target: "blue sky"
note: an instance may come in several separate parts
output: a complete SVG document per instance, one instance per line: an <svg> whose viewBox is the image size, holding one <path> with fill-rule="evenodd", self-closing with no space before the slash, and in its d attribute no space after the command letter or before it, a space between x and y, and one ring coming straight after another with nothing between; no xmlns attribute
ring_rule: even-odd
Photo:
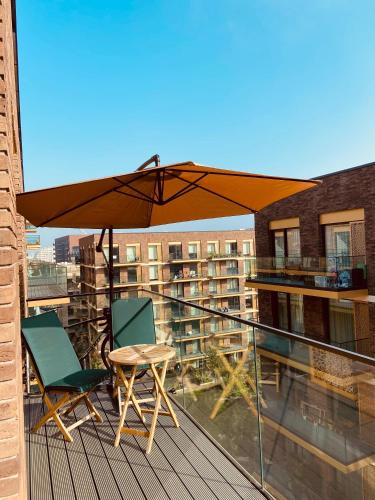
<svg viewBox="0 0 375 500"><path fill-rule="evenodd" d="M25 184L27 190L130 171L154 153L160 153L162 163L189 160L204 164L252 172L295 177L311 177L375 160L374 90L375 86L375 2L358 0L224 0L106 0L18 0L18 34ZM209 229L249 227L252 223L250 216L169 226L163 229ZM47 246L56 235L67 234L65 230L42 230L42 243Z"/></svg>

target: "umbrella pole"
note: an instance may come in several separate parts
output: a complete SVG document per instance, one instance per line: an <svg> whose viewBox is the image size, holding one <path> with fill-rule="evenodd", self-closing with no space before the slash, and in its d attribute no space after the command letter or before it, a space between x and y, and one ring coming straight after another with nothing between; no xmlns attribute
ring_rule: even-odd
<svg viewBox="0 0 375 500"><path fill-rule="evenodd" d="M110 351L112 351L114 347L113 342L112 318L112 305L114 297L114 276L113 255L114 251L113 240L113 228L108 228L109 244L109 252L108 267L109 289L109 318L108 316L109 327Z"/></svg>

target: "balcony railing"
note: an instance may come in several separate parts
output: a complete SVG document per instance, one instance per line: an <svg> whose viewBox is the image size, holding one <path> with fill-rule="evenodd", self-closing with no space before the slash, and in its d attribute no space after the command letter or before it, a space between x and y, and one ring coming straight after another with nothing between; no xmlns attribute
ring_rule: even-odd
<svg viewBox="0 0 375 500"><path fill-rule="evenodd" d="M255 268L252 275L248 277L249 283L254 282L262 282L267 283L301 287L337 290L366 289L367 285L367 277L366 258L363 256L333 256L331 257L256 257L255 262Z"/></svg>
<svg viewBox="0 0 375 500"><path fill-rule="evenodd" d="M183 342L189 344L178 350L175 363L171 363L167 378L167 387L181 408L227 451L228 456L268 493L276 498L322 498L350 500L354 498L374 498L373 464L375 460L375 415L373 409L375 398L375 359L251 321L236 317L236 326L242 325L244 331L227 333L231 342L217 343L215 333L212 341L205 336L208 320L200 322L203 339L192 338ZM141 294L159 301L161 297L187 308L197 309L218 322L233 320L229 312L220 312L142 289ZM186 338L186 330L174 331L172 320L157 327L157 340L178 347L180 338ZM194 327L193 332L197 334L199 329Z"/></svg>

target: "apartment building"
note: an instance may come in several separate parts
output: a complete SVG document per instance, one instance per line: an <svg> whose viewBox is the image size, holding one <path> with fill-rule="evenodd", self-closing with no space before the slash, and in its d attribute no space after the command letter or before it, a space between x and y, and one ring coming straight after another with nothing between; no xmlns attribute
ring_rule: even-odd
<svg viewBox="0 0 375 500"><path fill-rule="evenodd" d="M54 240L55 259L56 263L69 262L79 263L79 241L82 236L78 235L65 235Z"/></svg>
<svg viewBox="0 0 375 500"><path fill-rule="evenodd" d="M114 237L114 275L115 289L126 289L125 293L116 293L117 297L135 297L142 294L139 289L145 289L206 307L249 319L257 319L257 298L255 290L245 288L245 277L251 272L254 256L254 230L248 230L213 232L206 231L194 232L172 232L116 233ZM219 320L211 315L197 309L154 295L153 299L155 321L159 338L165 341L174 342L181 360L199 365L209 342L215 341L216 346L235 357L246 349L248 344L247 332L234 320ZM95 252L100 235L91 235L80 239L80 248L82 292L103 291L108 288L108 275L103 254ZM88 314L90 318L101 315L104 307L108 304L108 297L102 295L88 297ZM96 333L96 327L92 325L92 333Z"/></svg>
<svg viewBox="0 0 375 500"><path fill-rule="evenodd" d="M374 355L375 324L375 163L372 163L319 177L322 183L319 187L291 197L268 207L255 216L256 246L256 272L248 281L248 285L257 289L259 296L259 313L261 322L304 335L347 349L366 354Z"/></svg>

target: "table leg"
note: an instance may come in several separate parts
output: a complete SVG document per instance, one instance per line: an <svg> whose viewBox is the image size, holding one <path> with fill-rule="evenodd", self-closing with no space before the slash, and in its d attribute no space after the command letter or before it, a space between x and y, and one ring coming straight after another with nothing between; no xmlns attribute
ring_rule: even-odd
<svg viewBox="0 0 375 500"><path fill-rule="evenodd" d="M128 384L126 397L122 411L119 424L117 431L114 445L117 446L119 445L121 435L121 431L124 425L125 420L129 403L132 396L133 386L136 374L136 366L134 366L131 372L131 376ZM124 376L122 369L119 366L120 377Z"/></svg>
<svg viewBox="0 0 375 500"><path fill-rule="evenodd" d="M164 389L164 383L167 369L168 361L166 361L164 365L162 371L160 378L155 367L156 366L151 365L151 369L153 373L157 389L158 389L167 407L170 416L173 420L176 427L179 427L179 422L168 397Z"/></svg>
<svg viewBox="0 0 375 500"><path fill-rule="evenodd" d="M150 453L152 445L156 427L157 421L161 400L161 392L158 384L155 377L155 388L156 392L155 405L151 426L150 428L148 441L146 450L146 454ZM151 364L150 367L154 377L157 376L157 371L154 364ZM162 372L162 376L166 371L168 362L166 361L163 366Z"/></svg>

